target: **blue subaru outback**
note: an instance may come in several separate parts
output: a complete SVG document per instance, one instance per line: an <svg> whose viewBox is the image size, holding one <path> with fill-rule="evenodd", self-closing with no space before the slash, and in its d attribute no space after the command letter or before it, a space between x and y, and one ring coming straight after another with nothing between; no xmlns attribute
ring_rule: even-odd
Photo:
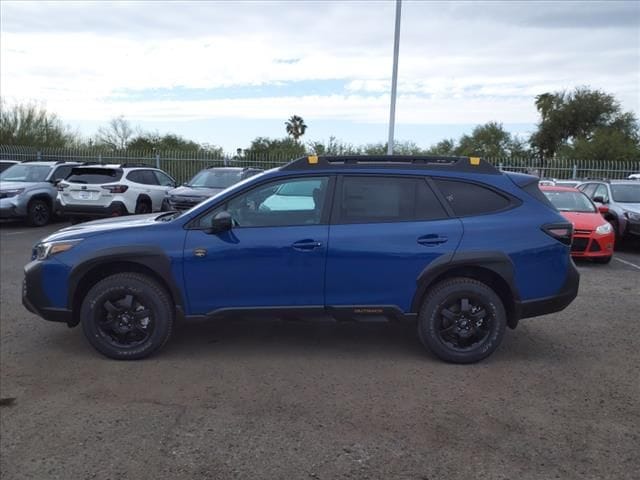
<svg viewBox="0 0 640 480"><path fill-rule="evenodd" d="M578 294L579 275L570 257L572 228L539 191L537 177L502 172L477 157L348 156L344 157L308 156L243 181L187 211L100 220L59 230L36 245L26 269L22 300L27 309L46 319L82 326L88 340L100 353L115 359L141 359L165 345L178 318L223 319L234 315L278 317L324 315L340 320L357 320L375 316L416 322L420 341L441 359L458 363L472 363L487 357L499 346L507 326L514 329L521 319L563 310Z"/></svg>

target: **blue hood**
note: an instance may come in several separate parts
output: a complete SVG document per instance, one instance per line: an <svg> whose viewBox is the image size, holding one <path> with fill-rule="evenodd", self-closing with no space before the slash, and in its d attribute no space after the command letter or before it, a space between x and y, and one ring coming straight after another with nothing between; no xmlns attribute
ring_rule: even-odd
<svg viewBox="0 0 640 480"><path fill-rule="evenodd" d="M124 229L145 227L158 224L154 220L161 215L165 215L167 213L154 213L144 215L126 216L97 220L79 224L61 229L46 237L40 241L50 241L67 240L79 238L86 238L104 232Z"/></svg>

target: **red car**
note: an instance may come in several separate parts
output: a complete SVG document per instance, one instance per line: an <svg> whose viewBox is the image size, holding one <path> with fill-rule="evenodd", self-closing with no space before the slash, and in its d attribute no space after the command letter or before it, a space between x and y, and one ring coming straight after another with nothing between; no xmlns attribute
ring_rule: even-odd
<svg viewBox="0 0 640 480"><path fill-rule="evenodd" d="M554 186L541 186L540 189L551 202L574 227L574 235L571 250L572 256L576 258L590 258L599 263L609 263L613 254L615 238L615 234L612 227L601 215L607 207L599 207L603 210L598 209L587 196L575 188Z"/></svg>

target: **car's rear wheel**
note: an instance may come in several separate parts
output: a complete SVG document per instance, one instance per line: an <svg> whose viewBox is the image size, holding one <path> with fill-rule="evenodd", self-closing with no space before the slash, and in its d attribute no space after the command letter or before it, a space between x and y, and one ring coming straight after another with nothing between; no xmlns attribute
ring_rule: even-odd
<svg viewBox="0 0 640 480"><path fill-rule="evenodd" d="M27 212L27 222L30 226L34 226L38 227L47 225L50 222L52 214L51 209L49 205L45 200L39 199L34 199L29 202Z"/></svg>
<svg viewBox="0 0 640 480"><path fill-rule="evenodd" d="M433 287L424 300L418 316L418 331L421 342L439 358L448 362L465 364L479 361L493 353L500 344L504 335L506 324L506 313L500 297L485 284L469 278L460 277L446 280Z"/></svg>
<svg viewBox="0 0 640 480"><path fill-rule="evenodd" d="M135 212L135 214L144 214L151 213L152 211L151 205L149 201L145 200L139 200L136 205Z"/></svg>
<svg viewBox="0 0 640 480"><path fill-rule="evenodd" d="M108 357L116 359L139 359L147 357L164 345L171 335L174 317L174 307L170 296L163 287L150 277L137 273L120 273L108 277L100 281L89 290L82 303L81 310L81 320L84 332L90 343L101 353Z"/></svg>

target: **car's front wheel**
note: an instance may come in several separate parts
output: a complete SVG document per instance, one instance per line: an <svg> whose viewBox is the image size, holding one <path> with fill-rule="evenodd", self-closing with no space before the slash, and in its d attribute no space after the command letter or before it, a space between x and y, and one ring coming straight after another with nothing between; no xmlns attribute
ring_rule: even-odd
<svg viewBox="0 0 640 480"><path fill-rule="evenodd" d="M174 307L170 296L165 289L153 279L145 275L137 273L119 273L108 277L100 281L89 290L82 303L81 310L81 321L85 335L91 344L102 354L115 359L140 359L148 356L163 346L171 335L174 318Z"/></svg>
<svg viewBox="0 0 640 480"><path fill-rule="evenodd" d="M500 344L504 335L506 324L506 313L501 299L490 287L474 279L460 277L446 280L439 283L429 291L419 312L418 323L419 337L424 345L442 360L454 363L473 363L485 358L495 351Z"/></svg>
<svg viewBox="0 0 640 480"><path fill-rule="evenodd" d="M27 222L30 226L34 226L38 227L47 225L51 219L52 213L51 209L49 205L45 200L39 199L34 199L29 202L27 210Z"/></svg>

